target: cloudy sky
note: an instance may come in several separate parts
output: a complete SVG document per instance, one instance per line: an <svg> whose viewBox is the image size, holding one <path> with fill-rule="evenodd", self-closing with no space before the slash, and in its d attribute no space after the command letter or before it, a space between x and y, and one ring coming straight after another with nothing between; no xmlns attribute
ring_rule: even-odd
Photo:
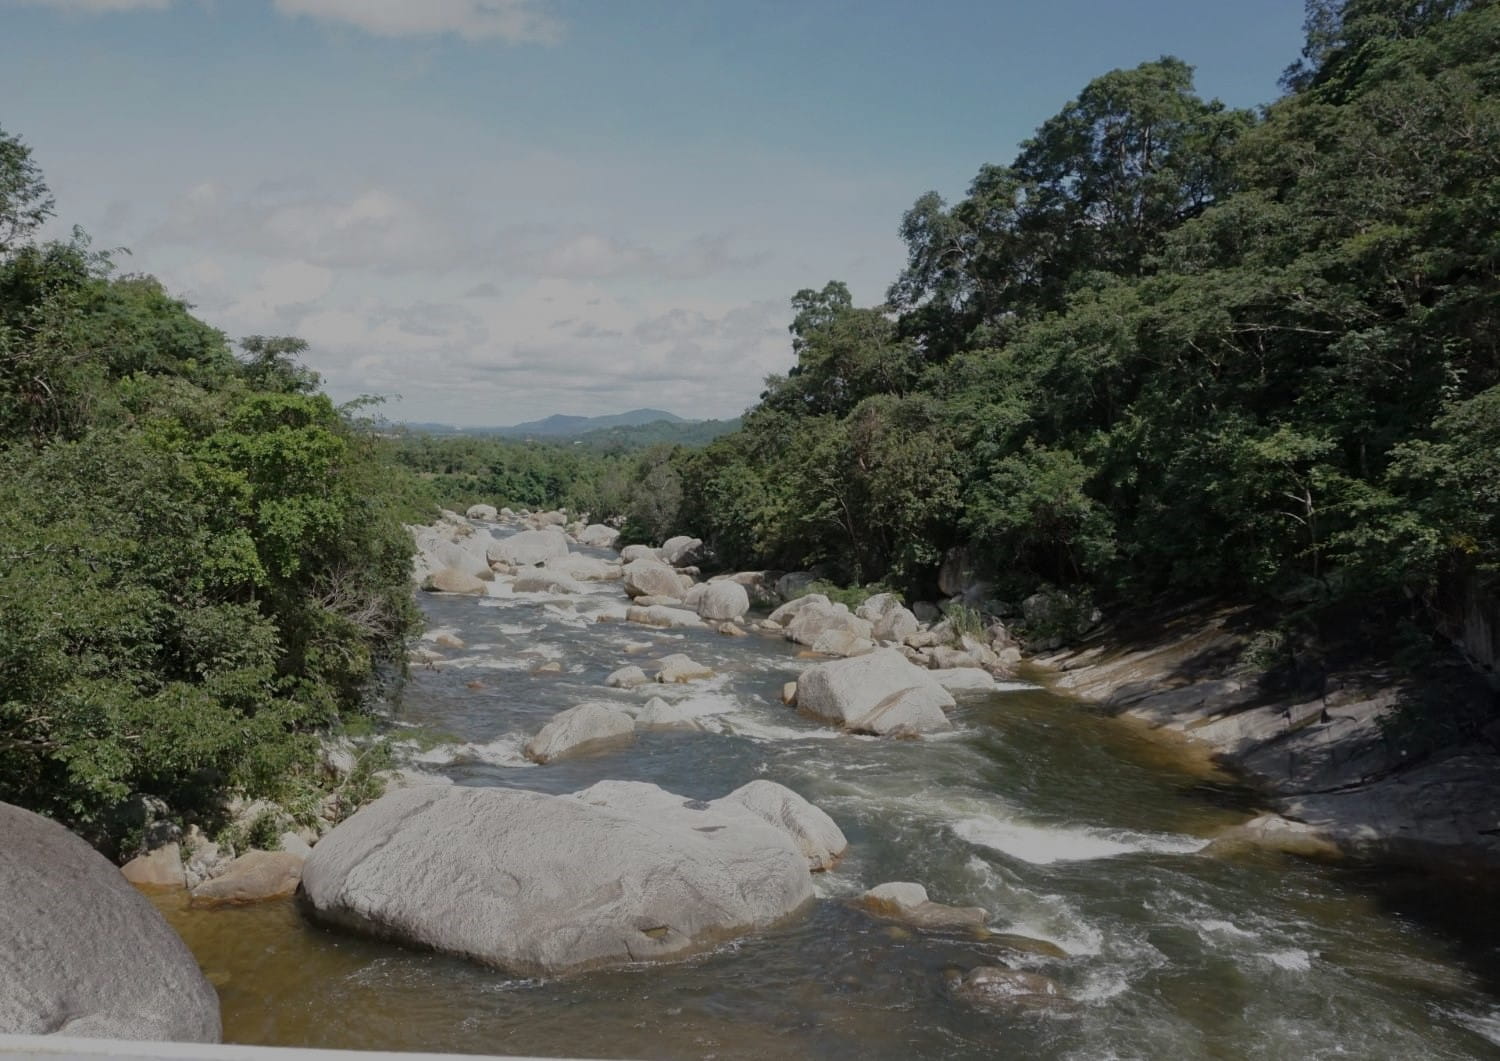
<svg viewBox="0 0 1500 1061"><path fill-rule="evenodd" d="M0 127L27 140L58 198L60 225L82 224L100 246L130 248L125 269L153 273L228 334L297 334L312 343L308 359L337 399L381 393L392 418L473 425L511 423L557 412L592 415L651 405L693 418L733 416L756 399L762 378L790 366L788 299L797 289L845 279L860 302L877 302L904 260L896 229L903 209L928 188L956 198L982 163L1011 159L1019 141L1098 73L1172 53L1197 66L1199 90L1239 106L1267 102L1300 45L1301 0L545 0L0 0Z"/></svg>

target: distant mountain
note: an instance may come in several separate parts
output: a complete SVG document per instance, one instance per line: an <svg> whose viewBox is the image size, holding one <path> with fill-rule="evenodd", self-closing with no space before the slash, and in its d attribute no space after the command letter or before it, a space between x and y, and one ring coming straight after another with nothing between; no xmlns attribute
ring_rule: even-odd
<svg viewBox="0 0 1500 1061"><path fill-rule="evenodd" d="M661 422L676 424L685 423L685 419L666 411L644 408L613 415L586 417L556 414L540 420L493 429L494 433L515 437L573 438L597 431L620 427L633 427Z"/></svg>
<svg viewBox="0 0 1500 1061"><path fill-rule="evenodd" d="M427 422L401 424L404 431L435 436L493 436L550 443L569 443L607 452L629 452L660 444L702 446L720 436L738 429L741 420L689 420L663 410L637 409L620 414L592 417L553 415L540 420L509 426L485 427L463 427Z"/></svg>
<svg viewBox="0 0 1500 1061"><path fill-rule="evenodd" d="M728 420L680 421L656 421L645 424L596 429L583 434L574 442L596 450L607 452L631 452L662 444L681 445L689 447L701 447L723 435L736 431L741 425L740 417Z"/></svg>

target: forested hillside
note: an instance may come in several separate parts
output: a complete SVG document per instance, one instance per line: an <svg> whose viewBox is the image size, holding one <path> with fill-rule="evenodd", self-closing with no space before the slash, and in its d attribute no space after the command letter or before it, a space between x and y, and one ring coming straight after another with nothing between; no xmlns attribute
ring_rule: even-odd
<svg viewBox="0 0 1500 1061"><path fill-rule="evenodd" d="M1311 4L1305 53L1285 76L1287 94L1260 113L1230 109L1195 93L1191 68L1172 57L1101 75L1039 128L1009 163L984 166L959 202L923 194L899 222L909 258L880 306L857 307L841 282L796 294L791 332L796 365L771 381L739 432L671 462L682 486L675 527L707 538L729 566L825 567L836 578L931 592L940 560L957 547L1007 596L1050 583L1121 601L1192 593L1281 600L1319 609L1360 601L1416 616L1444 577L1458 573L1493 584L1500 545L1500 7L1475 0L1352 0Z"/></svg>
<svg viewBox="0 0 1500 1061"><path fill-rule="evenodd" d="M315 732L363 711L375 679L404 665L404 640L415 619L409 584L410 540L400 523L411 478L394 469L380 443L317 390L317 380L292 360L302 343L252 337L239 353L150 277L123 275L79 233L65 242L36 242L32 235L54 209L42 176L21 140L0 130L0 800L48 813L108 849L132 842L143 797L164 801L171 813L210 823L226 795L273 796L306 808L320 785Z"/></svg>

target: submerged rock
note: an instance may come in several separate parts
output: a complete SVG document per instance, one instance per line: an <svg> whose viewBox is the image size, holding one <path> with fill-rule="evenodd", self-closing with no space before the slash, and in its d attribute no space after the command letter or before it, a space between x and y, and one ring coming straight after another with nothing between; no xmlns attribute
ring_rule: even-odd
<svg viewBox="0 0 1500 1061"><path fill-rule="evenodd" d="M928 672L914 666L896 650L882 649L859 657L820 664L806 669L797 681L797 704L800 709L854 731L881 734L917 734L952 729L944 711L956 702Z"/></svg>
<svg viewBox="0 0 1500 1061"><path fill-rule="evenodd" d="M217 1042L220 1036L219 1000L187 947L145 897L137 892L114 865L60 825L16 807L0 803L0 1012L0 1033L25 1035L60 1034L93 1038Z"/></svg>
<svg viewBox="0 0 1500 1061"><path fill-rule="evenodd" d="M1330 860L1339 858L1342 853L1338 845L1319 830L1307 824L1269 814L1260 816L1223 832L1204 849L1204 853L1212 855L1235 855L1254 850L1272 851L1303 857Z"/></svg>
<svg viewBox="0 0 1500 1061"><path fill-rule="evenodd" d="M316 917L327 922L490 964L518 975L549 975L636 962L677 959L775 924L812 901L813 891L802 837L751 808L766 798L735 793L711 802L688 799L641 782L606 781L568 797L499 788L426 788L393 793L362 809L322 840L305 866L303 889Z"/></svg>
<svg viewBox="0 0 1500 1061"><path fill-rule="evenodd" d="M1042 974L996 966L981 966L962 976L955 982L954 991L958 996L972 1003L992 1008L1014 1009L1070 1007L1071 1001L1058 982Z"/></svg>
<svg viewBox="0 0 1500 1061"><path fill-rule="evenodd" d="M555 715L524 747L525 756L542 765L567 756L603 749L612 744L625 743L633 739L635 724L627 713L610 705L598 703L584 703Z"/></svg>

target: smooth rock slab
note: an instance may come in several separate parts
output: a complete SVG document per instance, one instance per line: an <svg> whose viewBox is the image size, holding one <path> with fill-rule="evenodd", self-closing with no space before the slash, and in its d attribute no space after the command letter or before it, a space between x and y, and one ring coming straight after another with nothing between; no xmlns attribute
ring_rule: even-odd
<svg viewBox="0 0 1500 1061"><path fill-rule="evenodd" d="M0 1034L60 1034L93 1038L218 1042L221 1031L217 996L184 943L146 899L131 886L114 865L60 825L16 807L0 803Z"/></svg>
<svg viewBox="0 0 1500 1061"><path fill-rule="evenodd" d="M797 838L730 795L711 802L687 799L646 783L607 781L569 797L497 788L428 788L392 793L359 811L319 842L305 868L302 885L315 917L330 923L489 964L518 975L549 975L636 962L677 959L772 925L794 913L813 898L808 861Z"/></svg>

